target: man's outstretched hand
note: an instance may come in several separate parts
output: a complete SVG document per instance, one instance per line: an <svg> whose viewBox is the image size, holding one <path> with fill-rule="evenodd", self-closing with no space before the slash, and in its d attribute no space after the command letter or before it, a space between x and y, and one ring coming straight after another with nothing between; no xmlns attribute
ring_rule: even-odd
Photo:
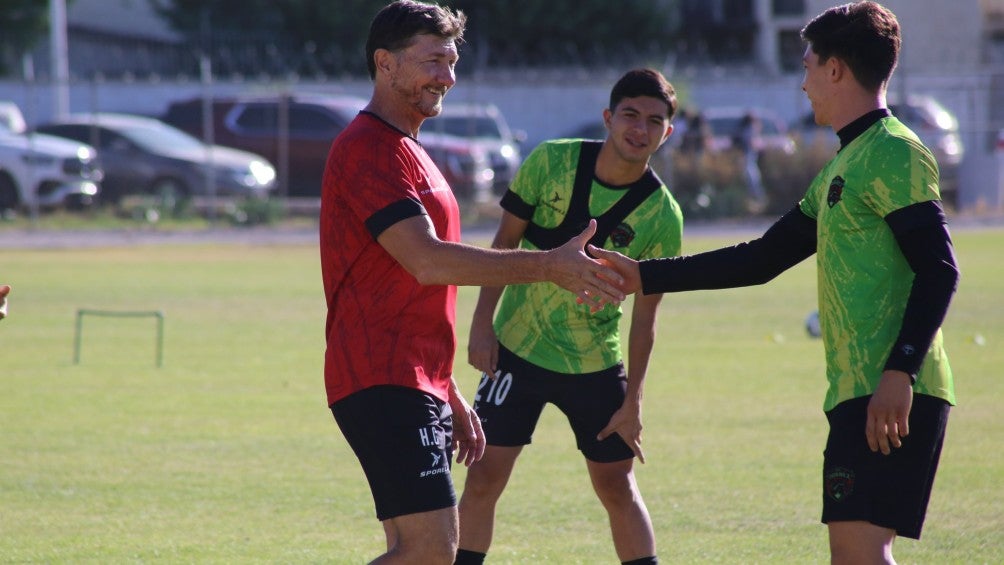
<svg viewBox="0 0 1004 565"><path fill-rule="evenodd" d="M620 288L624 282L622 276L605 262L589 257L584 250L596 230L596 221L592 219L584 231L561 246L546 252L551 275L548 280L576 294L580 302L589 303L594 310L598 310L608 303L619 304L626 297Z"/></svg>
<svg viewBox="0 0 1004 565"><path fill-rule="evenodd" d="M618 286L619 290L626 294L632 294L641 291L642 287L638 262L617 252L598 248L592 245L588 245L588 252L598 259L599 261L608 266L617 272L621 282L611 281Z"/></svg>

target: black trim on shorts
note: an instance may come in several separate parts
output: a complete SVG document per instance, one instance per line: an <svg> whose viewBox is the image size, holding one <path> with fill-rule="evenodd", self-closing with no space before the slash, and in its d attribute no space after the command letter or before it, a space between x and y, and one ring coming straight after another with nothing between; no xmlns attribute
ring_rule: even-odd
<svg viewBox="0 0 1004 565"><path fill-rule="evenodd" d="M866 521L878 526L895 530L898 536L919 539L921 534L943 444L950 408L948 401L931 396L915 393L909 419L909 435L902 439L902 447L893 449L889 455L870 451L865 435L866 415L871 395L842 402L827 413L830 429L825 451L822 476L823 500L822 522Z"/></svg>
<svg viewBox="0 0 1004 565"><path fill-rule="evenodd" d="M382 521L399 516L457 506L457 501L451 475L452 441L452 414L448 404L429 394L409 387L382 385L363 389L332 404L330 408L340 429L359 460L373 495L377 518Z"/></svg>

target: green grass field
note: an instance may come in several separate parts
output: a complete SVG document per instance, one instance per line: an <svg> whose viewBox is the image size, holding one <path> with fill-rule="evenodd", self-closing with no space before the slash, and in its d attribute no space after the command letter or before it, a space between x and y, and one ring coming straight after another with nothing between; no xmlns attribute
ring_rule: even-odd
<svg viewBox="0 0 1004 565"><path fill-rule="evenodd" d="M383 538L362 473L325 407L322 378L324 308L315 246L178 245L105 249L0 251L0 281L14 285L9 316L0 325L0 563L361 563L381 552ZM826 563L828 558L825 526L819 525L821 452L827 427L821 409L824 387L821 343L807 337L801 324L815 304L815 268L809 261L761 288L669 295L663 300L657 345L646 388L644 449L649 463L638 468L639 481L654 522L663 563ZM1004 229L965 229L954 234L964 278L945 327L961 405L955 408L922 542L901 539L895 550L900 563L1004 563L1004 384L1000 372L1004 362ZM616 563L607 525L563 416L551 407L521 459L500 507L490 563ZM163 310L166 330L163 368L154 366L154 319L85 318L81 364L72 363L76 309ZM465 361L466 331L477 290L461 289L457 376L470 397L478 378ZM737 240L694 236L685 241L688 253ZM458 491L463 487L464 469L454 469Z"/></svg>

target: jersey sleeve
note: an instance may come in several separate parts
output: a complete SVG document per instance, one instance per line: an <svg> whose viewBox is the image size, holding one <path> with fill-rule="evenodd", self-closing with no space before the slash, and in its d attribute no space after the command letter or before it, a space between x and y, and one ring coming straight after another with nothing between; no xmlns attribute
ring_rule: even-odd
<svg viewBox="0 0 1004 565"><path fill-rule="evenodd" d="M541 189L547 176L547 168L548 156L547 145L546 141L533 150L524 160L511 183L509 191L516 195L531 211L539 204ZM506 209L524 219L530 219L521 215L519 210L510 210Z"/></svg>
<svg viewBox="0 0 1004 565"><path fill-rule="evenodd" d="M885 217L893 212L918 203L940 199L938 184L939 172L936 162L930 152L919 143L911 139L902 137L893 137L894 142L886 143L869 155L869 169L878 172L868 190L862 192L862 201L880 217Z"/></svg>
<svg viewBox="0 0 1004 565"><path fill-rule="evenodd" d="M416 176L416 161L403 143L383 148L361 147L356 144L350 144L344 148L345 156L339 160L343 178L352 180L338 184L342 189L339 198L367 227L374 239L385 229L401 220L426 213L419 193L420 189L413 180ZM366 159L353 157L360 151L366 152Z"/></svg>

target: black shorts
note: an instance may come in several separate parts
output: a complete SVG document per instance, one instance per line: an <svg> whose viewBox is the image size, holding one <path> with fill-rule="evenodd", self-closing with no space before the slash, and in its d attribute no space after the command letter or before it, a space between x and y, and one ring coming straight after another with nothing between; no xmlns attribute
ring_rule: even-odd
<svg viewBox="0 0 1004 565"><path fill-rule="evenodd" d="M481 421L489 446L522 446L531 443L532 435L545 404L549 402L558 407L567 417L576 438L577 447L587 459L597 462L611 462L630 459L635 455L616 432L600 443L596 438L597 434L608 424L611 417L622 405L626 395L626 373L622 363L602 371L580 374L569 374L554 372L525 361L500 345L497 376L494 380L483 374L475 398L475 408Z"/></svg>
<svg viewBox="0 0 1004 565"><path fill-rule="evenodd" d="M382 521L399 516L451 507L457 503L450 470L452 451L452 412L448 404L422 391L401 386L376 386L359 391L331 405L331 410L340 429L361 463L375 502L377 518Z"/></svg>
<svg viewBox="0 0 1004 565"><path fill-rule="evenodd" d="M909 436L902 438L902 446L885 455L869 450L865 434L866 412L870 396L844 401L827 413L830 430L824 454L822 522L853 521L866 521L875 525L895 530L897 535L919 540L943 444L950 407L946 401L928 395L914 394L909 420Z"/></svg>

